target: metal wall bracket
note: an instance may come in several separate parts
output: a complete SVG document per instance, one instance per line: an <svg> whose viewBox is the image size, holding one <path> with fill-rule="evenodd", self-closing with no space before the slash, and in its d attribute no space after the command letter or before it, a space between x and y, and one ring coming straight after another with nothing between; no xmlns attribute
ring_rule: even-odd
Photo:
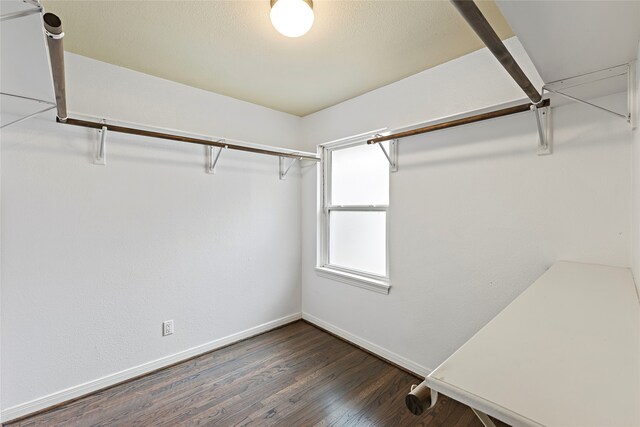
<svg viewBox="0 0 640 427"><path fill-rule="evenodd" d="M0 16L0 21L4 21L17 18L28 16L42 12L42 7L37 0L23 0L23 2L34 7L32 8L15 12L5 14Z"/></svg>
<svg viewBox="0 0 640 427"><path fill-rule="evenodd" d="M377 144L381 149L383 153L387 159L390 165L390 172L398 172L398 149L399 139L394 139L389 141L389 154L384 146L384 143Z"/></svg>
<svg viewBox="0 0 640 427"><path fill-rule="evenodd" d="M2 125L0 128L4 128L9 126L12 125L17 124L36 116L56 108L55 104L54 106L50 106L44 109L43 109L31 114L29 114L20 118L10 122Z"/></svg>
<svg viewBox="0 0 640 427"><path fill-rule="evenodd" d="M18 99L37 102L43 104L47 104L48 107L33 113L23 116L8 123L6 123L0 126L0 129L7 127L11 125L17 124L36 116L56 108L56 104L52 102L40 99L23 96L9 93L5 92L0 92L0 95Z"/></svg>
<svg viewBox="0 0 640 427"><path fill-rule="evenodd" d="M624 119L634 128L636 125L637 115L635 111L636 99L636 94L635 61L617 66L608 68L545 84L542 89L543 95L545 90L551 93L559 95L565 98L600 110ZM627 113L622 113L611 110L563 92L563 90L585 85L606 79L621 76L626 76L627 82Z"/></svg>
<svg viewBox="0 0 640 427"><path fill-rule="evenodd" d="M227 148L226 144L224 147L207 146L207 173L211 174L215 174L215 168L218 161L221 153L224 148ZM224 140L219 141L224 143Z"/></svg>
<svg viewBox="0 0 640 427"><path fill-rule="evenodd" d="M471 408L474 414L478 417L482 424L486 427L496 427L495 423L484 413L480 411L473 408Z"/></svg>
<svg viewBox="0 0 640 427"><path fill-rule="evenodd" d="M552 140L551 111L551 107L539 107L533 104L530 109L534 112L538 134L537 155L547 155L552 154Z"/></svg>
<svg viewBox="0 0 640 427"><path fill-rule="evenodd" d="M296 161L300 160L302 159L295 158L294 157L288 165L287 167L286 162L286 158L284 157L279 157L279 174L280 180L284 180L289 171Z"/></svg>
<svg viewBox="0 0 640 427"><path fill-rule="evenodd" d="M96 153L94 159L94 165L106 165L106 148L107 132L108 130L106 126L103 126L101 130L98 131L99 139L96 149Z"/></svg>

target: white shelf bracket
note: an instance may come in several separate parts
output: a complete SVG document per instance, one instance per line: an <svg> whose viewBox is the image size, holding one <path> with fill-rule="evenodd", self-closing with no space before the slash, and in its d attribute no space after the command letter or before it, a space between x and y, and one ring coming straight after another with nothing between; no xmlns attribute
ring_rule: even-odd
<svg viewBox="0 0 640 427"><path fill-rule="evenodd" d="M43 109L31 114L29 114L20 118L0 126L0 129L3 128L16 124L20 123L29 119L56 108L55 104L54 106L50 106L44 109Z"/></svg>
<svg viewBox="0 0 640 427"><path fill-rule="evenodd" d="M474 413L485 427L496 427L495 423L484 413L480 411L473 408L471 408Z"/></svg>
<svg viewBox="0 0 640 427"><path fill-rule="evenodd" d="M535 116L538 133L537 154L540 155L547 155L552 154L552 144L551 107L538 107L532 104L531 108Z"/></svg>
<svg viewBox="0 0 640 427"><path fill-rule="evenodd" d="M625 119L633 129L637 124L636 99L636 83L635 72L636 66L635 61L628 63L608 68L545 84L542 89L542 95L546 91L563 97L572 101L598 109L607 113ZM627 113L621 113L568 94L562 91L564 90L586 85L602 80L622 76L626 76L627 82Z"/></svg>
<svg viewBox="0 0 640 427"><path fill-rule="evenodd" d="M0 21L4 21L22 17L29 16L34 14L41 13L43 8L38 1L34 0L23 0L23 3L30 4L33 8L15 12L5 14L0 16Z"/></svg>
<svg viewBox="0 0 640 427"><path fill-rule="evenodd" d="M220 147L208 146L207 149L207 173L211 174L215 174L215 168L218 161L221 153L224 148L227 148L226 144L224 147ZM219 142L224 142L224 140L220 140Z"/></svg>
<svg viewBox="0 0 640 427"><path fill-rule="evenodd" d="M378 143L378 144L388 161L390 165L390 172L398 172L398 149L399 139L394 139L390 141L389 147L390 145L389 154L382 143Z"/></svg>
<svg viewBox="0 0 640 427"><path fill-rule="evenodd" d="M101 130L98 131L99 139L96 149L96 153L94 159L94 165L106 165L106 152L107 132L108 130L106 126L103 126Z"/></svg>
<svg viewBox="0 0 640 427"><path fill-rule="evenodd" d="M40 99L23 96L9 93L5 92L0 92L0 95L23 100L32 101L43 104L47 104L48 107L33 113L23 116L8 123L6 123L0 126L0 129L5 128L12 125L17 124L51 110L56 108L56 104L52 102Z"/></svg>
<svg viewBox="0 0 640 427"><path fill-rule="evenodd" d="M300 160L302 159L297 158L293 158L289 164L287 166L285 157L279 157L279 174L280 180L282 180L286 179L286 177L289 171L296 161Z"/></svg>

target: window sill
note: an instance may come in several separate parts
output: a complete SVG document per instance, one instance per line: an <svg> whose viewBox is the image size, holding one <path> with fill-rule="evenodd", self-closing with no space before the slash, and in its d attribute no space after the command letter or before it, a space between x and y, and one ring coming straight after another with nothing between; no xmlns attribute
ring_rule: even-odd
<svg viewBox="0 0 640 427"><path fill-rule="evenodd" d="M358 287L379 293L388 294L391 287L387 281L379 280L365 277L324 267L315 267L316 271L319 276L338 281L354 286Z"/></svg>

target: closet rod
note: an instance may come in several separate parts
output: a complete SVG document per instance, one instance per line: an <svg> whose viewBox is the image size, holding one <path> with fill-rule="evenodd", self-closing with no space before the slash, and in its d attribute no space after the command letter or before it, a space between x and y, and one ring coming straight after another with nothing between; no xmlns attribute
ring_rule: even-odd
<svg viewBox="0 0 640 427"><path fill-rule="evenodd" d="M224 142L225 141L216 141L178 135L114 125L106 123L81 120L72 118L68 118L64 121L57 117L57 122L70 125L96 129L101 130L104 126L109 131L176 141L185 143L189 143L216 147L275 156L314 161L320 161L319 157L293 152L288 152L264 149Z"/></svg>
<svg viewBox="0 0 640 427"><path fill-rule="evenodd" d="M43 14L44 27L44 31L47 38L47 43L49 54L52 73L57 110L57 116L60 121L64 122L67 118L66 97L65 78L64 55L63 40L64 34L61 21L55 14L49 13Z"/></svg>
<svg viewBox="0 0 640 427"><path fill-rule="evenodd" d="M542 97L510 53L506 47L477 6L472 0L451 0L451 2L458 11L505 69L522 89L533 103L537 104L542 101Z"/></svg>
<svg viewBox="0 0 640 427"><path fill-rule="evenodd" d="M471 116L431 125L406 131L370 139L366 143L373 144L382 142L426 133L449 128L501 117L514 114L530 111L533 104L527 103L487 112ZM537 107L548 107L550 103L549 99L544 99Z"/></svg>
<svg viewBox="0 0 640 427"><path fill-rule="evenodd" d="M184 136L168 133L152 131L77 119L67 117L65 81L64 52L62 42L63 34L61 21L55 14L47 13L43 16L45 32L48 44L57 109L57 116L56 121L59 123L102 130L104 126L110 131L115 132L149 137L230 149L267 155L320 162L320 158L316 156L288 151L279 151L224 142Z"/></svg>

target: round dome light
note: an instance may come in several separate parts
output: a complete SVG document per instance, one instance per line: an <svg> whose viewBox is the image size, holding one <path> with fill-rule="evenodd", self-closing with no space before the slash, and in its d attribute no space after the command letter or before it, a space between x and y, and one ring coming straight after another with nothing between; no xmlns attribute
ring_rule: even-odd
<svg viewBox="0 0 640 427"><path fill-rule="evenodd" d="M285 36L290 37L299 37L307 33L313 25L314 20L313 5L312 0L271 0L271 9L270 16L272 23L276 30Z"/></svg>

